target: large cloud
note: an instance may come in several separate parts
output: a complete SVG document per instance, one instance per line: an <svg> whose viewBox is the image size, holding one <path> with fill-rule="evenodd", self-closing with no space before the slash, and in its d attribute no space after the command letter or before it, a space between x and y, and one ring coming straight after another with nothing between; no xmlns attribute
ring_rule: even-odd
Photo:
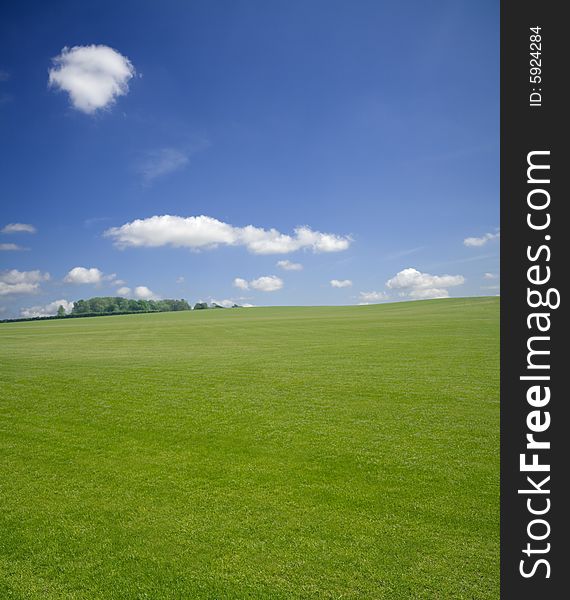
<svg viewBox="0 0 570 600"><path fill-rule="evenodd" d="M97 284L103 282L103 273L97 268L73 267L65 277L63 282L78 284Z"/></svg>
<svg viewBox="0 0 570 600"><path fill-rule="evenodd" d="M273 275L269 276L263 276L253 280L249 281L242 278L234 278L234 286L243 290L252 289L265 292L270 292L282 289L284 284L282 280L276 276Z"/></svg>
<svg viewBox="0 0 570 600"><path fill-rule="evenodd" d="M42 306L34 306L27 308L22 308L20 311L21 316L27 318L50 316L56 315L60 306L63 306L66 313L70 313L73 307L73 303L64 299L60 299Z"/></svg>
<svg viewBox="0 0 570 600"><path fill-rule="evenodd" d="M484 245L488 242L492 240L499 239L500 237L500 232L495 233L487 233L480 237L470 237L466 238L463 242L465 246L470 247L479 247Z"/></svg>
<svg viewBox="0 0 570 600"><path fill-rule="evenodd" d="M249 282L251 288L259 291L268 292L277 291L283 287L283 281L279 277L275 276L264 276L253 280Z"/></svg>
<svg viewBox="0 0 570 600"><path fill-rule="evenodd" d="M413 268L408 268L401 271L386 282L386 287L395 290L399 290L400 296L405 296L416 299L435 298L441 298L448 297L449 293L447 288L462 285L465 281L464 277L460 275L432 275L427 273L423 273Z"/></svg>
<svg viewBox="0 0 570 600"><path fill-rule="evenodd" d="M135 75L135 70L129 59L110 47L103 45L89 45L89 46L64 47L60 55L53 58L53 66L49 71L49 85L68 93L72 104L74 108L88 114L109 106L120 96L125 95L128 91L128 82Z"/></svg>
<svg viewBox="0 0 570 600"><path fill-rule="evenodd" d="M399 272L392 278L387 281L386 286L390 289L404 289L408 288L419 289L424 289L436 287L450 287L460 285L464 283L464 277L460 275L445 275L439 276L421 272L413 268L408 268Z"/></svg>
<svg viewBox="0 0 570 600"><path fill-rule="evenodd" d="M204 249L213 248L219 245L236 246L244 246L253 254L280 254L293 252L302 249L310 249L314 252L335 252L347 249L351 242L351 238L315 231L306 226L296 228L293 235L284 234L274 229L267 230L249 225L245 227L236 227L208 216L198 216L184 217L168 215L162 215L133 221L107 230L104 235L113 239L116 245L121 248L130 247L157 247L164 246L185 247L195 249Z"/></svg>
<svg viewBox="0 0 570 600"><path fill-rule="evenodd" d="M0 296L11 294L31 294L37 292L42 281L46 281L50 279L49 273L43 273L39 270L27 271L20 271L13 269L8 271L0 272Z"/></svg>

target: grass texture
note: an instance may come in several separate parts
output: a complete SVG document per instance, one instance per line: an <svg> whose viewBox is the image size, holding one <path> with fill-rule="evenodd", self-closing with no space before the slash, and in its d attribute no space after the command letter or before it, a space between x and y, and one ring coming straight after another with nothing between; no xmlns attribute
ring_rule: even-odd
<svg viewBox="0 0 570 600"><path fill-rule="evenodd" d="M372 306L255 308L133 315L0 325L0 599L139 599L396 599L496 599L499 595L499 298L479 298L410 302Z"/></svg>

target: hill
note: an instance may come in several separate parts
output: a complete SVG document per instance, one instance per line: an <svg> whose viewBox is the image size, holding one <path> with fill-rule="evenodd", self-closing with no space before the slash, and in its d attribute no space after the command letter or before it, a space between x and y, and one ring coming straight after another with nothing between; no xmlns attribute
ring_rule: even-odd
<svg viewBox="0 0 570 600"><path fill-rule="evenodd" d="M0 597L56 599L174 598L215 599L498 598L499 584L499 298L475 298L347 307L296 307L176 312L4 324L0 329L0 465Z"/></svg>

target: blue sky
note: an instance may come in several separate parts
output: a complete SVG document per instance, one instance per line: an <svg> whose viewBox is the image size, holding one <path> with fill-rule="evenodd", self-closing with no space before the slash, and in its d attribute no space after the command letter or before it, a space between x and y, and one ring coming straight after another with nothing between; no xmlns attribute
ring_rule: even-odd
<svg viewBox="0 0 570 600"><path fill-rule="evenodd" d="M2 3L0 18L0 317L52 312L51 302L103 295L182 297L192 301L216 299L256 305L352 304L443 296L494 295L498 293L499 221L499 3L487 1L238 1Z"/></svg>

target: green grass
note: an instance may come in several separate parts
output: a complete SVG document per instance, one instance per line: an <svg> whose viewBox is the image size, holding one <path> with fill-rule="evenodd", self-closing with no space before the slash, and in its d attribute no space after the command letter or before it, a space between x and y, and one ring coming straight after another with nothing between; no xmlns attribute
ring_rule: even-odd
<svg viewBox="0 0 570 600"><path fill-rule="evenodd" d="M351 307L263 308L135 315L0 325L0 599L480 599L499 598L499 301L495 297Z"/></svg>

